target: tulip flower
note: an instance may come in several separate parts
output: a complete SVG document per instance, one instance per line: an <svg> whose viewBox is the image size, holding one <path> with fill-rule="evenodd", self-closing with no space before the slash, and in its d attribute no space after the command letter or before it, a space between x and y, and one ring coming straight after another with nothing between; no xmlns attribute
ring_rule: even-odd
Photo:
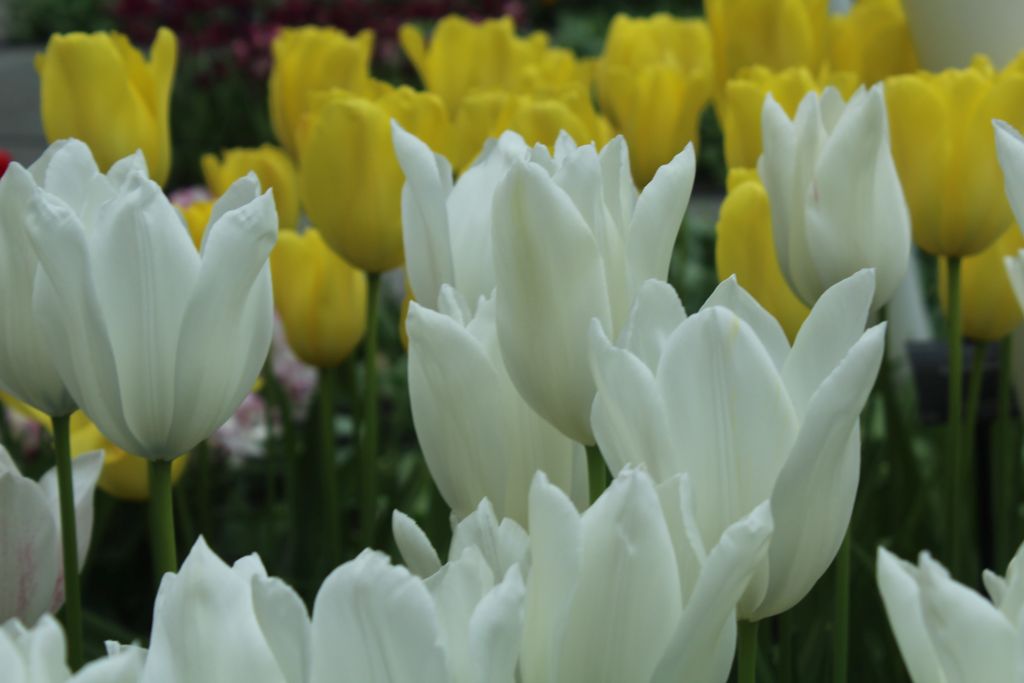
<svg viewBox="0 0 1024 683"><path fill-rule="evenodd" d="M407 323L410 340L409 357L409 390L416 433L433 480L457 519L468 515L485 497L491 501L500 516L510 518L526 527L528 491L536 471L544 471L554 484L571 493L580 508L588 503L586 454L584 450L536 414L518 394L503 364L497 338L493 297L481 300L472 316L465 301L449 286L444 285L438 300L439 313L412 303Z"/></svg>
<svg viewBox="0 0 1024 683"><path fill-rule="evenodd" d="M219 196L225 193L233 182L251 172L255 173L263 189L272 189L281 229L294 229L298 226L299 214L298 181L296 169L292 161L284 151L272 145L265 144L255 148L235 148L224 150L221 156L205 153L201 158L201 165L205 182L214 196Z"/></svg>
<svg viewBox="0 0 1024 683"><path fill-rule="evenodd" d="M45 135L51 143L64 138L76 138L84 141L90 148L100 167L106 172L115 162L141 149L153 179L162 185L168 180L171 166L171 141L169 121L169 106L176 66L178 45L176 35L168 28L160 28L152 45L148 62L130 43L126 36L115 32L52 34L44 51L36 57L36 68L40 76L41 116Z"/></svg>
<svg viewBox="0 0 1024 683"><path fill-rule="evenodd" d="M56 468L52 468L37 482L21 475L7 451L0 445L0 623L14 617L31 626L45 613L57 613L65 599L61 544L61 527ZM103 462L102 453L97 451L77 457L72 464L72 474L79 571L84 564L92 533L94 492ZM0 665L0 671L10 671Z"/></svg>
<svg viewBox="0 0 1024 683"><path fill-rule="evenodd" d="M399 266L403 261L400 199L403 177L393 151L390 122L392 118L425 141L436 151L443 151L446 145L448 123L444 103L435 95L418 92L404 86L386 92L377 99L360 97L341 91L327 93L310 116L301 143L300 186L303 202L313 224L318 227L327 243L351 265L371 273L378 273Z"/></svg>
<svg viewBox="0 0 1024 683"><path fill-rule="evenodd" d="M521 669L523 683L576 683L595 680L668 682L685 680L726 682L732 662L736 635L735 608L758 566L766 557L773 524L767 504L761 505L733 525L714 543L706 546L691 532L692 512L704 491L678 476L658 489L644 471L624 470L586 512L579 514L564 493L538 473L531 490L529 503L531 567L527 587Z"/></svg>
<svg viewBox="0 0 1024 683"><path fill-rule="evenodd" d="M762 66L753 66L742 69L726 83L724 93L717 103L724 139L725 160L728 168L755 168L762 151L761 118L765 100L769 92L790 118L795 116L799 104L809 92L820 92L827 84L836 87L845 96L851 95L857 86L855 75L847 72L831 72L818 79L805 67L792 67L776 72Z"/></svg>
<svg viewBox="0 0 1024 683"><path fill-rule="evenodd" d="M1024 217L1024 139L1018 131L1004 121L995 121L995 136L999 162L1005 178L1004 188L1018 226L1022 224ZM1020 309L1024 309L1024 252L1019 241L1021 237L1017 230L1011 228L1014 234L997 242L1006 253L1003 257L1006 272ZM991 304L995 302L985 302Z"/></svg>
<svg viewBox="0 0 1024 683"><path fill-rule="evenodd" d="M282 146L295 158L299 152L297 133L303 117L314 104L314 93L331 88L339 88L356 92L363 92L370 87L370 65L374 48L374 32L366 29L352 36L337 28L321 26L282 27L271 44L272 62L268 83L269 111L274 134Z"/></svg>
<svg viewBox="0 0 1024 683"><path fill-rule="evenodd" d="M349 265L328 246L316 229L309 229L301 233L287 232L280 235L278 243L271 255L275 304L280 314L290 347L304 362L323 368L336 367L356 349L366 330L367 284L365 274Z"/></svg>
<svg viewBox="0 0 1024 683"><path fill-rule="evenodd" d="M704 10L712 35L717 83L720 88L743 67L760 64L777 71L792 66L805 66L815 71L825 56L825 43L827 36L828 0L704 0Z"/></svg>
<svg viewBox="0 0 1024 683"><path fill-rule="evenodd" d="M914 239L919 247L930 254L963 257L983 251L997 239L1011 222L1011 212L1001 188L1002 184L991 126L992 118L1000 118L1019 128L1024 126L1024 71L1010 68L997 75L988 59L978 57L969 68L933 74L923 72L886 79L886 100L889 114L893 154L912 217ZM935 140L944 140L942 145L930 144Z"/></svg>
<svg viewBox="0 0 1024 683"><path fill-rule="evenodd" d="M4 683L139 683L146 650L132 646L124 647L108 643L108 655L87 665L76 674L72 674L65 661L66 646L64 633L56 620L49 616L44 616L33 628L27 628L17 619L0 624L0 671L4 672Z"/></svg>
<svg viewBox="0 0 1024 683"><path fill-rule="evenodd" d="M781 324L789 340L794 340L810 309L793 293L780 268L774 244L768 193L752 169L731 169L727 181L727 194L721 206L716 227L715 258L718 280L723 281L732 276Z"/></svg>
<svg viewBox="0 0 1024 683"><path fill-rule="evenodd" d="M907 18L917 52L924 68L934 71L950 68L966 67L978 53L987 54L999 68L1011 61L1024 46L1024 41L1017 27L1024 23L1024 6L1018 3L1001 0L979 0L969 3L963 3L956 0L904 0Z"/></svg>
<svg viewBox="0 0 1024 683"><path fill-rule="evenodd" d="M1012 224L996 242L982 252L962 259L960 270L960 283L962 300L961 329L964 337L978 341L1000 341L1014 331L1024 320L1004 264L1005 259L1015 257L1024 246L1024 235L1016 224ZM948 314L948 267L945 259L939 259L938 293L943 312Z"/></svg>
<svg viewBox="0 0 1024 683"><path fill-rule="evenodd" d="M215 205L200 254L196 252L178 215L158 186L147 177L144 164L138 155L119 162L107 177L99 174L83 146L74 146L77 167L69 167L63 196L43 185L28 184L24 226L41 265L32 305L49 353L70 395L111 441L130 453L166 461L190 450L230 417L252 386L266 358L273 327L272 291L267 258L276 238L277 224L271 192L259 197L259 184L253 174L236 182Z"/></svg>
<svg viewBox="0 0 1024 683"><path fill-rule="evenodd" d="M1005 578L986 569L982 578L990 600L950 577L948 571L926 552L921 552L916 566L897 557L882 547L878 549L876 569L878 584L888 618L905 665L913 683L927 683L933 681L1021 681L1024 670L1024 653L1020 646L1024 631L1024 613L1020 597L1024 591L1024 545L1010 563Z"/></svg>
<svg viewBox="0 0 1024 683"><path fill-rule="evenodd" d="M770 199L773 231L781 270L801 300L810 306L828 288L863 268L875 268L877 281L873 306L876 310L890 299L905 274L910 251L910 217L890 147L885 100L881 84L867 91L859 90L845 105L837 90L829 88L820 97L815 93L807 94L792 121L770 95L767 99L762 116L764 151L757 167Z"/></svg>
<svg viewBox="0 0 1024 683"><path fill-rule="evenodd" d="M695 493L694 526L706 547L714 547L729 526L769 500L775 529L769 551L737 607L738 618L754 621L783 612L796 604L808 593L836 556L850 520L860 471L859 415L875 382L884 349L885 323L863 332L875 288L872 271L862 271L828 289L816 303L791 347L779 323L731 278L720 284L697 315L687 317L675 292L667 284L649 280L641 289L614 346L598 321L591 323L590 353L597 390L592 412L592 425L600 450L614 475L631 465L645 465L656 481L662 482L686 472Z"/></svg>
<svg viewBox="0 0 1024 683"><path fill-rule="evenodd" d="M493 204L493 255L497 282L496 317L501 352L510 377L528 405L568 436L582 443L593 443L589 416L595 388L584 351L589 323L595 316L608 333L615 336L625 322L631 300L645 279L666 279L672 250L692 188L695 170L694 150L690 145L659 171L639 196L631 178L627 143L619 136L598 152L594 144L577 147L567 135L557 141L553 158L543 146L532 149L530 161L516 160L498 187Z"/></svg>
<svg viewBox="0 0 1024 683"><path fill-rule="evenodd" d="M484 150L486 139L499 137L505 131L517 131L530 145L540 143L552 149L561 131L565 131L576 140L604 146L614 133L609 121L594 110L589 91L577 86L551 91L545 90L528 93L516 93L498 90L479 90L465 97L453 120L452 163L461 172L465 172Z"/></svg>
<svg viewBox="0 0 1024 683"><path fill-rule="evenodd" d="M912 72L917 69L917 59L901 0L860 0L847 14L831 16L829 29L830 45L830 64L832 68L857 74L861 83L870 85L892 75Z"/></svg>
<svg viewBox="0 0 1024 683"><path fill-rule="evenodd" d="M426 89L440 96L451 111L456 111L467 94L479 87L496 88L512 87L517 78L517 71L540 60L548 48L549 38L544 32L535 32L524 38L517 37L514 21L508 16L475 22L456 14L450 14L438 21L434 28L428 46L420 29L410 24L403 24L399 30L399 40L406 55L419 75Z"/></svg>

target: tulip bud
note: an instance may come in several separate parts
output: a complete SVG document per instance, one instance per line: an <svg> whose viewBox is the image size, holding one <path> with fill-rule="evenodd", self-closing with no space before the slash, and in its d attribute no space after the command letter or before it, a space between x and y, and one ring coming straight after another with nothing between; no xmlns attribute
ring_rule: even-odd
<svg viewBox="0 0 1024 683"><path fill-rule="evenodd" d="M365 274L349 265L328 246L316 229L309 229L301 234L290 232L282 233L271 257L275 304L283 322L289 345L301 360L322 368L335 367L351 354L361 341L366 328L367 283Z"/></svg>
<svg viewBox="0 0 1024 683"><path fill-rule="evenodd" d="M281 149L265 143L257 148L234 148L223 151L221 156L205 153L201 158L201 166L205 182L214 196L218 197L225 193L233 182L251 172L255 172L263 190L272 189L281 229L294 229L298 226L299 214L298 181L296 169L292 161Z"/></svg>
<svg viewBox="0 0 1024 683"><path fill-rule="evenodd" d="M836 90L829 88L819 97L815 92L806 95L792 121L770 95L766 101L762 116L764 151L757 167L771 201L772 225L781 270L802 302L811 306L826 289L865 267L876 269L877 285L873 306L876 310L889 300L906 272L910 248L910 217L890 148L886 106L881 84L868 91L859 90L846 104Z"/></svg>
<svg viewBox="0 0 1024 683"><path fill-rule="evenodd" d="M752 169L732 169L727 180L728 192L721 206L716 231L715 260L718 279L722 282L735 274L738 283L754 297L782 326L790 341L794 340L810 309L793 293L780 268L774 244L768 193Z"/></svg>
<svg viewBox="0 0 1024 683"><path fill-rule="evenodd" d="M302 118L314 103L314 93L334 87L361 93L370 87L370 67L374 46L374 31L364 30L353 36L333 27L313 26L283 27L275 37L271 46L273 60L268 82L269 112L274 135L283 147L295 158L299 151L297 134Z"/></svg>
<svg viewBox="0 0 1024 683"><path fill-rule="evenodd" d="M861 83L870 85L891 75L914 72L917 68L917 59L907 22L900 0L861 0L847 14L833 15L829 18L830 64L832 68L857 74Z"/></svg>
<svg viewBox="0 0 1024 683"><path fill-rule="evenodd" d="M169 105L176 66L178 45L176 35L165 27L157 31L148 62L132 45L124 35L114 32L52 34L44 51L36 56L36 68L40 77L42 122L47 139L51 143L64 138L78 138L88 145L101 169L105 172L117 161L141 149L153 179L162 185L168 181L171 165L171 140L169 122Z"/></svg>
<svg viewBox="0 0 1024 683"><path fill-rule="evenodd" d="M444 104L435 94L418 92L404 86L386 91L375 100L340 91L324 92L318 105L310 114L301 138L300 186L303 202L312 222L320 229L326 242L348 262L365 271L376 273L401 265L403 257L400 199L403 179L392 145L390 123L393 119L425 141L436 151L444 151L448 136L448 122Z"/></svg>

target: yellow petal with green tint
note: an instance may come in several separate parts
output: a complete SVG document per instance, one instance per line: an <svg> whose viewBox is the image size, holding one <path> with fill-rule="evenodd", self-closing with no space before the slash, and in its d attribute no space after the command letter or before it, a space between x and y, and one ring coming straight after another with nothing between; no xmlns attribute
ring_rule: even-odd
<svg viewBox="0 0 1024 683"><path fill-rule="evenodd" d="M1024 246L1024 238L1018 225L1013 222L993 244L980 253L964 258L961 263L962 330L964 337L977 341L997 341L1003 339L1019 326L1024 318L1011 286L1003 263L1004 256L1015 256ZM948 301L947 282L948 274L947 259L939 258L938 293L943 312L947 311Z"/></svg>
<svg viewBox="0 0 1024 683"><path fill-rule="evenodd" d="M253 171L256 175L263 190L272 189L278 214L279 224L282 229L295 229L299 219L298 175L295 166L291 159L281 148L268 144L254 148L233 148L225 150L220 155L204 154L200 160L205 183L214 196L223 195L234 181Z"/></svg>
<svg viewBox="0 0 1024 683"><path fill-rule="evenodd" d="M317 230L309 229L301 234L293 232L282 233L271 255L271 260L275 305L281 317L290 346L303 361L324 368L335 367L351 354L361 341L366 329L367 279L364 273L348 264L327 245Z"/></svg>
<svg viewBox="0 0 1024 683"><path fill-rule="evenodd" d="M767 192L753 169L732 169L728 177L728 193L721 207L716 230L717 235L715 255L717 277L721 281L735 274L739 283L770 313L779 321L790 340L793 340L810 311L794 294L786 281L778 264L772 231L770 207Z"/></svg>
<svg viewBox="0 0 1024 683"><path fill-rule="evenodd" d="M913 72L918 68L917 58L902 5L899 0L861 0L846 14L833 15L830 19L830 63L833 68L856 73L862 83L870 85L892 75Z"/></svg>

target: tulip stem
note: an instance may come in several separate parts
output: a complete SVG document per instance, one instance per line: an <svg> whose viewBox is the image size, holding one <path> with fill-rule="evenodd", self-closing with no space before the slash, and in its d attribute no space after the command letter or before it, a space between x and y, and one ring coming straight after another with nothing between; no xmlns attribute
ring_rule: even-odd
<svg viewBox="0 0 1024 683"><path fill-rule="evenodd" d="M176 572L178 568L173 509L171 470L171 460L149 460L149 477L150 495L149 506L150 538L155 576L158 586L164 574Z"/></svg>
<svg viewBox="0 0 1024 683"><path fill-rule="evenodd" d="M83 652L83 636L81 590L78 562L78 551L74 494L70 446L70 416L54 416L52 420L59 493L63 558L64 584L65 601L64 606L64 621L68 644L68 664L74 672L84 664Z"/></svg>
<svg viewBox="0 0 1024 683"><path fill-rule="evenodd" d="M334 398L334 382L335 374L331 368L323 368L320 373L318 410L319 414L320 441L319 445L321 492L323 503L322 513L324 518L325 532L326 559L328 564L328 571L332 570L341 563L341 534L338 487L338 477L335 465Z"/></svg>
<svg viewBox="0 0 1024 683"><path fill-rule="evenodd" d="M954 577L963 578L962 551L960 528L960 520L963 513L964 479L962 432L963 370L963 355L961 328L961 262L959 257L951 256L948 260L948 330L949 352L947 456L947 473L950 517L948 523L950 566Z"/></svg>
<svg viewBox="0 0 1024 683"><path fill-rule="evenodd" d="M740 620L738 624L738 648L737 652L738 664L738 683L753 683L756 679L756 669L758 653L758 628L759 622L744 621Z"/></svg>
<svg viewBox="0 0 1024 683"><path fill-rule="evenodd" d="M992 495L994 504L995 536L995 566L1002 567L1008 563L1012 540L1017 538L1015 504L1015 492L1018 474L1016 464L1019 460L1019 454L1012 444L1010 418L1012 355L1012 343L1008 337L999 343L999 373L998 378L995 453L992 466Z"/></svg>
<svg viewBox="0 0 1024 683"><path fill-rule="evenodd" d="M848 528L835 563L835 600L833 658L833 683L846 683L848 676L849 642L848 633L849 629L851 548L852 544L850 533Z"/></svg>
<svg viewBox="0 0 1024 683"><path fill-rule="evenodd" d="M607 468L599 448L596 446L587 446L587 457L589 488L590 502L593 503L604 491L607 487L608 483Z"/></svg>
<svg viewBox="0 0 1024 683"><path fill-rule="evenodd" d="M368 299L364 365L365 378L364 389L364 407L362 413L362 441L360 451L361 490L361 513L362 539L364 547L372 547L375 537L377 498L377 456L379 431L378 416L377 358L378 320L380 300L380 274L371 272L368 276Z"/></svg>

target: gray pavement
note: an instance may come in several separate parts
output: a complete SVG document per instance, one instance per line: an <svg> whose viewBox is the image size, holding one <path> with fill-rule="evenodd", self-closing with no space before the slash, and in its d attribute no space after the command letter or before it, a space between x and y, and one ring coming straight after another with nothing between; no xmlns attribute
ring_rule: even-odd
<svg viewBox="0 0 1024 683"><path fill-rule="evenodd" d="M39 91L38 80L33 64L33 57L39 48L32 46L0 46L0 142L0 148L7 149L16 161L27 164L36 159L46 147L39 112Z"/></svg>

